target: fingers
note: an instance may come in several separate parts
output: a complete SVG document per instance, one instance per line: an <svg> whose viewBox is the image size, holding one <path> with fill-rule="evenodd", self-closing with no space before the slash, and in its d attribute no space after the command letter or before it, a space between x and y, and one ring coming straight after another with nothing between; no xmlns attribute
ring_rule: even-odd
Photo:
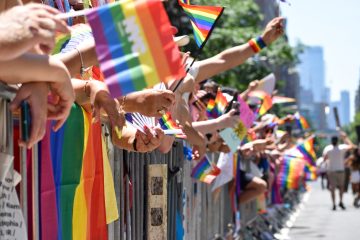
<svg viewBox="0 0 360 240"><path fill-rule="evenodd" d="M175 95L172 91L168 90L163 90L162 93L163 98L167 99L168 101L169 103L170 101L169 105L173 104L175 100Z"/></svg>

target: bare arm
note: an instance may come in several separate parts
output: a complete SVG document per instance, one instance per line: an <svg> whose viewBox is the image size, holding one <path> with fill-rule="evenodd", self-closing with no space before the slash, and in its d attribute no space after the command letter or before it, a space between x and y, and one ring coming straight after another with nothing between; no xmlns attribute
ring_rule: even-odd
<svg viewBox="0 0 360 240"><path fill-rule="evenodd" d="M81 59L82 58L83 63L83 67L86 68L96 65L98 65L97 55L96 54L94 41L86 41L78 47L79 52L75 49L69 52L65 53L61 53L54 55L56 57L62 61L66 66L72 77L76 76L76 75L80 74L81 64ZM81 54L81 58L80 57L80 53Z"/></svg>
<svg viewBox="0 0 360 240"><path fill-rule="evenodd" d="M65 79L70 80L69 74L64 64L60 61L52 57L41 55L27 53L13 60L0 62L0 79L10 84L24 83L29 82L57 82L61 81Z"/></svg>
<svg viewBox="0 0 360 240"><path fill-rule="evenodd" d="M196 78L196 82L200 82L220 73L226 71L242 64L249 58L255 54L248 42L239 46L235 46L220 53L215 56L198 62L199 68L199 72ZM261 37L267 46L281 36L283 32L282 28L283 26L283 18L275 18L268 23Z"/></svg>

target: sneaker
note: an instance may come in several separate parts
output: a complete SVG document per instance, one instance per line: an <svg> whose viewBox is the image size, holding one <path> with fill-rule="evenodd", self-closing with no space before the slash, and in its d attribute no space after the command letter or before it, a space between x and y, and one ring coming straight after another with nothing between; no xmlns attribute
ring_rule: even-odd
<svg viewBox="0 0 360 240"><path fill-rule="evenodd" d="M336 205L333 205L333 206L332 210L335 211L336 209Z"/></svg>
<svg viewBox="0 0 360 240"><path fill-rule="evenodd" d="M342 210L345 210L346 209L343 203L341 202L340 201L339 206Z"/></svg>

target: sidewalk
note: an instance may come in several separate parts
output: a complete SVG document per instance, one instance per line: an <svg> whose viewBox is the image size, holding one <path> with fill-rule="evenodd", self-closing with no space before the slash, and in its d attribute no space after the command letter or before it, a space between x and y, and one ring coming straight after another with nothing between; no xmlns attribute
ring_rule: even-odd
<svg viewBox="0 0 360 240"><path fill-rule="evenodd" d="M344 195L344 203L347 208L345 211L341 210L338 206L336 211L331 211L332 205L329 190L321 190L320 182L309 183L311 190L308 201L303 205L305 205L303 209L300 213L290 231L289 235L291 240L311 240L315 239L334 240L354 240L360 238L360 209L354 208L352 204L353 200L351 189ZM337 203L338 201L338 191L337 193Z"/></svg>

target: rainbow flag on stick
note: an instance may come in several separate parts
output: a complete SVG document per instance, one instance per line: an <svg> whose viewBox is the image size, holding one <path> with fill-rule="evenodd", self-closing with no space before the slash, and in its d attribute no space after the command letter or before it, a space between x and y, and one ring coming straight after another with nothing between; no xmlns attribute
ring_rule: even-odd
<svg viewBox="0 0 360 240"><path fill-rule="evenodd" d="M316 153L314 147L314 137L310 137L296 147L302 155L305 160L312 166L316 166L316 160L317 158Z"/></svg>
<svg viewBox="0 0 360 240"><path fill-rule="evenodd" d="M194 36L196 43L201 50L206 43L210 36L218 20L224 11L224 7L214 6L206 6L190 5L190 0L178 0L179 5L181 6L190 19L191 24L193 28Z"/></svg>
<svg viewBox="0 0 360 240"><path fill-rule="evenodd" d="M221 173L221 171L216 165L209 161L209 160L205 155L203 158L192 171L191 176L192 177L201 181L202 182L209 184L211 184L216 177Z"/></svg>
<svg viewBox="0 0 360 240"><path fill-rule="evenodd" d="M226 97L222 94L221 90L218 90L215 100L210 99L207 106L207 115L210 117L216 118L222 115L224 112L228 103Z"/></svg>
<svg viewBox="0 0 360 240"><path fill-rule="evenodd" d="M261 103L261 104L257 111L257 112L259 115L260 116L264 115L272 106L273 104L272 99L270 95L263 91L253 91L249 93L249 96L258 99Z"/></svg>
<svg viewBox="0 0 360 240"><path fill-rule="evenodd" d="M279 183L282 188L291 189L298 189L300 185L300 178L304 170L304 161L301 159L296 158L292 157L284 156L283 160L282 160L278 177Z"/></svg>
<svg viewBox="0 0 360 240"><path fill-rule="evenodd" d="M164 114L159 120L160 127L164 130L170 130L177 129L181 129L172 118L170 112ZM186 139L186 135L183 133L184 134L179 134L175 135L175 137L180 138Z"/></svg>
<svg viewBox="0 0 360 240"><path fill-rule="evenodd" d="M296 112L294 115L296 123L299 128L299 129L304 130L309 129L310 127L305 117L301 116L299 112Z"/></svg>
<svg viewBox="0 0 360 240"><path fill-rule="evenodd" d="M160 0L145 1L147 0L124 0L95 8L86 12L88 21L92 29L96 44L96 50L101 69L105 77L105 81L109 88L110 92L113 97L117 97L135 91L141 90L147 87L151 87L160 82L165 82L175 79L180 79L185 75L185 71L182 66L181 61L181 56L178 48L172 38L170 22L162 4Z"/></svg>

